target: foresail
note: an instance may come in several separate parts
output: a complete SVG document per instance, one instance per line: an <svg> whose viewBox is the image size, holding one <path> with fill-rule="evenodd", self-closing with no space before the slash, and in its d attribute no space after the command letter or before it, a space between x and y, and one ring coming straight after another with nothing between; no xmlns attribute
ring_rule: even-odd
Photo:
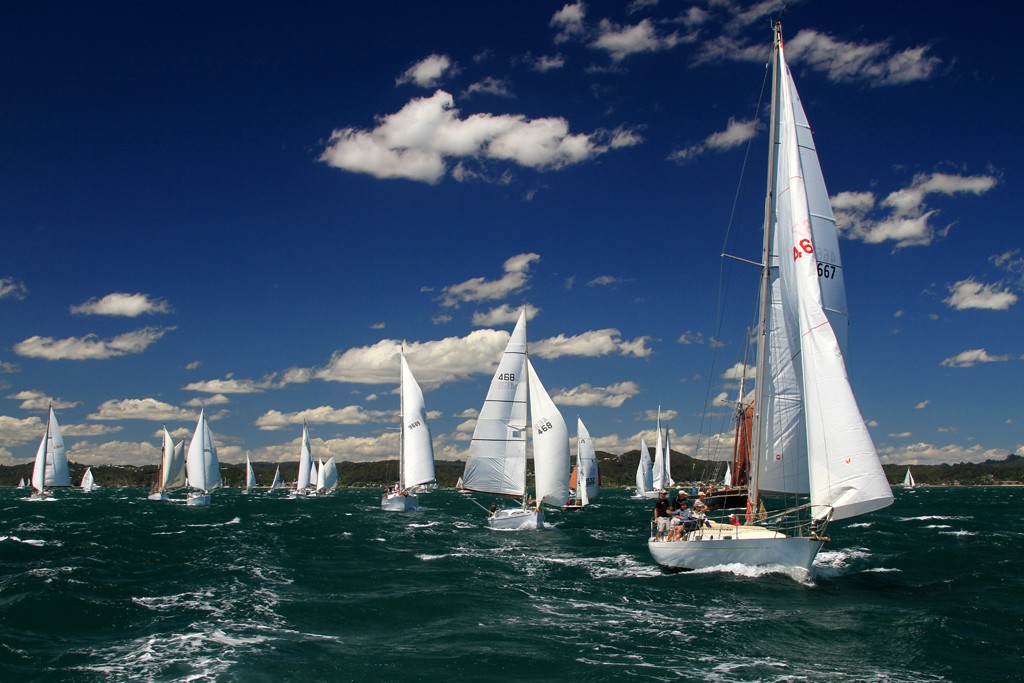
<svg viewBox="0 0 1024 683"><path fill-rule="evenodd" d="M322 466L321 470L323 473L322 477L323 483L323 489L328 490L334 489L337 485L338 479L337 465L333 456Z"/></svg>
<svg viewBox="0 0 1024 683"><path fill-rule="evenodd" d="M257 486L255 474L250 461L249 455L247 452L246 457L246 488L253 488Z"/></svg>
<svg viewBox="0 0 1024 683"><path fill-rule="evenodd" d="M571 466L568 437L568 430L564 420L545 389L531 363L527 358L530 413L532 428L534 469L536 482L536 497L539 502L558 507L565 505L569 498L570 493L568 484Z"/></svg>
<svg viewBox="0 0 1024 683"><path fill-rule="evenodd" d="M180 488L186 485L185 456L185 440L183 438L173 445L173 451L170 463L167 469L167 473L166 477L168 489Z"/></svg>
<svg viewBox="0 0 1024 683"><path fill-rule="evenodd" d="M663 434L661 429L660 416L660 407L659 405L657 424L656 428L657 434L654 459L653 460L653 477L652 484L653 490L664 490L668 485L666 480L664 460L664 453Z"/></svg>
<svg viewBox="0 0 1024 683"><path fill-rule="evenodd" d="M779 158L777 206L781 279L795 286L801 345L800 360L803 383L811 500L815 517L842 519L884 508L893 501L893 496L848 380L842 348L823 306L815 239L811 229L811 204L808 199L793 97L795 92L780 43L779 50L780 76L785 79L779 90Z"/></svg>
<svg viewBox="0 0 1024 683"><path fill-rule="evenodd" d="M273 480L270 486L270 490L272 491L276 489L280 486L281 480L280 470L280 466L277 466Z"/></svg>
<svg viewBox="0 0 1024 683"><path fill-rule="evenodd" d="M222 483L218 457L214 439L211 431L208 422L204 420L205 438L204 436L206 450L205 455L206 477L207 491L212 490L221 486Z"/></svg>
<svg viewBox="0 0 1024 683"><path fill-rule="evenodd" d="M413 375L403 354L401 358L402 386L402 407L404 442L402 453L402 478L401 487L404 489L436 482L432 440L426 416L425 402L421 388Z"/></svg>
<svg viewBox="0 0 1024 683"><path fill-rule="evenodd" d="M577 445L580 464L580 474L577 479L578 485L585 495L585 499L587 503L599 495L598 465L595 448L588 430L580 418L577 419L577 432L578 436Z"/></svg>
<svg viewBox="0 0 1024 683"><path fill-rule="evenodd" d="M469 490L506 495L521 496L525 494L526 480L526 442L527 384L524 380L527 345L525 310L520 316L493 377L485 400L476 423L463 476L463 486Z"/></svg>
<svg viewBox="0 0 1024 683"><path fill-rule="evenodd" d="M208 432L205 428L205 418L204 411L201 412L197 425L190 443L186 460L186 467L188 483L191 487L205 491L210 490L207 480L207 469L205 463L205 456L208 451L205 441Z"/></svg>
<svg viewBox="0 0 1024 683"><path fill-rule="evenodd" d="M650 455L649 448L643 438L641 440L641 447L640 458L636 475L636 482L638 493L645 493L652 490L653 482L653 464Z"/></svg>
<svg viewBox="0 0 1024 683"><path fill-rule="evenodd" d="M296 487L299 491L310 486L312 463L312 457L307 425L304 423L303 427L299 460L298 475Z"/></svg>

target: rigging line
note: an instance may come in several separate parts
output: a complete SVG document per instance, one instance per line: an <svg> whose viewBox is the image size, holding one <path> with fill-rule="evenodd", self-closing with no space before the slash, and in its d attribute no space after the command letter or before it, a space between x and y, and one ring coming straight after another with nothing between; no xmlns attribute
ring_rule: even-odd
<svg viewBox="0 0 1024 683"><path fill-rule="evenodd" d="M712 357L703 409L700 420L694 457L700 452L701 442L704 435L704 421L708 413L712 383L717 367L717 341L720 336L723 323L725 301L729 287L729 278L725 270L725 258L720 259L718 305L716 314L715 335L713 339L708 342L712 344ZM734 223L741 190L747 167L749 163L753 141L753 137L747 141L744 158L726 229L726 233L723 242L722 253L725 254ZM759 117L762 107L769 74L772 66L770 60L765 66L765 72L754 115L756 121Z"/></svg>

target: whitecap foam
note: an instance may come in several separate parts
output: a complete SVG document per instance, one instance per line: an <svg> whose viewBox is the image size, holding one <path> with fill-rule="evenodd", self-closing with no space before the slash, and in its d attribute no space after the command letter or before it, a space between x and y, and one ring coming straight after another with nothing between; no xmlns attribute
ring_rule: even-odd
<svg viewBox="0 0 1024 683"><path fill-rule="evenodd" d="M974 532L963 530L958 530L956 531L940 531L939 533L942 535L948 535L960 537L975 536L979 535L978 532Z"/></svg>

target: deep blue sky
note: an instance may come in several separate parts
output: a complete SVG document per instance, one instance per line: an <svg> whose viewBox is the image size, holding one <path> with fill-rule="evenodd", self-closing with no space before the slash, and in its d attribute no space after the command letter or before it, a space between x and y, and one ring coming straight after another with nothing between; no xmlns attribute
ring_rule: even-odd
<svg viewBox="0 0 1024 683"><path fill-rule="evenodd" d="M365 3L7 3L0 26L0 189L0 462L25 462L36 450L48 401L54 401L73 461L155 463L161 425L185 436L205 400L224 461L297 459L301 421L309 421L315 449L348 461L394 456L398 371L396 344L405 341L411 368L424 386L438 458L464 459L473 422L518 307L531 306L529 334L536 369L568 420L581 415L600 449L619 453L654 441L653 412L662 405L677 449L692 453L729 429L728 409L709 400L738 391L726 372L742 359L744 328L753 321L755 268L720 262L722 250L758 258L767 146L762 94L774 4L657 2ZM1020 233L1019 43L1000 5L792 2L783 20L789 60L814 133L839 222L851 318L850 375L883 462L957 462L1024 453L1020 397L1024 255ZM721 332L717 331L721 271L729 277Z"/></svg>

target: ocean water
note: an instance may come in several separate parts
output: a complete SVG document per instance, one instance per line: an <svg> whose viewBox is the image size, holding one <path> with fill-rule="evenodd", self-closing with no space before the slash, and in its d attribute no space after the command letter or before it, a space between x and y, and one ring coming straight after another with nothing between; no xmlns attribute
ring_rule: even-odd
<svg viewBox="0 0 1024 683"><path fill-rule="evenodd" d="M483 511L465 494L443 490L423 495L418 513L383 513L377 489L345 489L329 497L295 502L278 495L217 491L208 509L147 501L144 489L57 490L54 502L29 502L24 490L0 489L0 681L392 681L521 681L1024 681L1024 526L1020 523L1024 487L897 489L895 505L879 513L833 525L812 577L732 566L699 572L667 573L653 564L646 547L650 502L631 500L627 491L607 490L584 512L548 514L549 529L538 532L499 532L486 529Z"/></svg>

